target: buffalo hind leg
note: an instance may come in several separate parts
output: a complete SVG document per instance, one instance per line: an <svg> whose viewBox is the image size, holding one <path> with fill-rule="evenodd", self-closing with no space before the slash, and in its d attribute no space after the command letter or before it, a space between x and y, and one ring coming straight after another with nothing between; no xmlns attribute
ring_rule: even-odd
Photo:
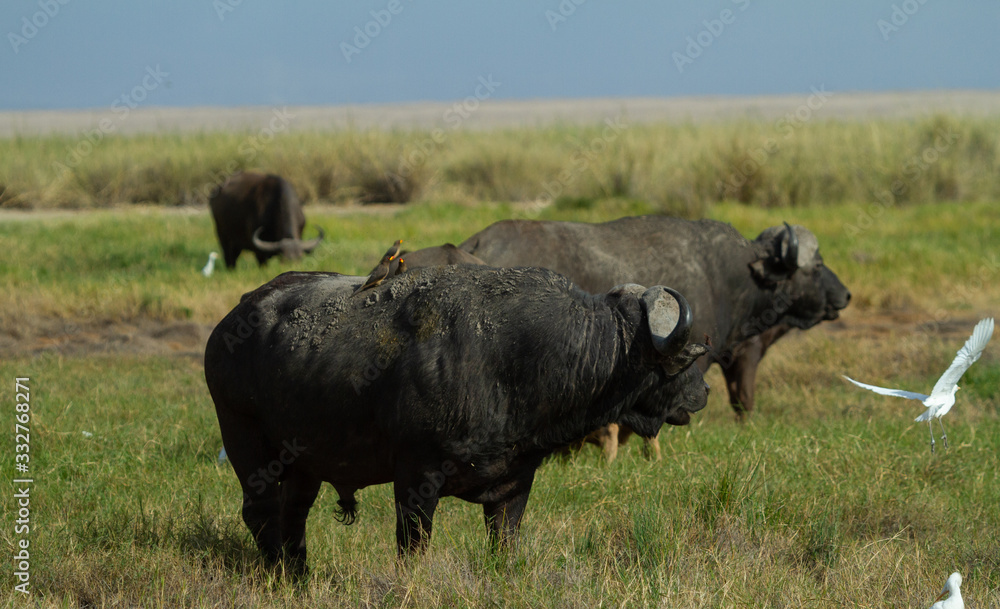
<svg viewBox="0 0 1000 609"><path fill-rule="evenodd" d="M394 490L397 525L396 530L398 556L403 557L425 550L431 536L433 515L439 501L438 488L426 478L409 478L405 480L397 479L394 483Z"/></svg>
<svg viewBox="0 0 1000 609"><path fill-rule="evenodd" d="M522 518L528 499L533 481L534 469L526 477L512 483L508 492L504 494L503 499L483 503L484 517L491 545L502 550L509 550L516 540Z"/></svg>
<svg viewBox="0 0 1000 609"><path fill-rule="evenodd" d="M278 480L267 471L273 463L279 463L279 451L273 450L257 422L229 413L227 408L219 408L218 413L224 445L229 459L240 482L243 493L242 517L265 559L272 564L280 562L282 556L281 519L281 500Z"/></svg>
<svg viewBox="0 0 1000 609"><path fill-rule="evenodd" d="M306 522L308 514L320 490L321 480L301 471L290 472L286 479L280 483L281 511L280 528L284 562L287 568L295 575L302 575L307 572L306 531Z"/></svg>

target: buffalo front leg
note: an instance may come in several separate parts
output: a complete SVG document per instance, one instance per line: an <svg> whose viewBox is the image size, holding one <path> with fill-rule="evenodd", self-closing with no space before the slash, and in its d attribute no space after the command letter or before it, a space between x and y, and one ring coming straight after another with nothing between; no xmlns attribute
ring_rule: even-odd
<svg viewBox="0 0 1000 609"><path fill-rule="evenodd" d="M643 448L644 456L648 459L652 459L658 461L662 459L660 446L658 439L659 433L650 438L643 438ZM627 442L630 437L634 434L634 430L627 425L618 424L618 434L617 443L619 447Z"/></svg>
<svg viewBox="0 0 1000 609"><path fill-rule="evenodd" d="M293 573L300 574L306 572L306 522L308 514L320 490L321 480L300 472L295 472L280 484L281 510L280 530L285 562L287 566Z"/></svg>
<svg viewBox="0 0 1000 609"><path fill-rule="evenodd" d="M757 369L760 361L757 351L751 349L749 353L745 352L737 356L727 368L722 369L725 377L731 405L738 421L743 421L754 408L754 391Z"/></svg>
<svg viewBox="0 0 1000 609"><path fill-rule="evenodd" d="M731 364L723 369L731 404L735 412L738 421L743 421L748 414L754 409L755 397L755 386L757 370L767 350L778 340L791 331L792 327L784 324L780 324L767 329L758 335L738 344L732 352L733 358Z"/></svg>
<svg viewBox="0 0 1000 609"><path fill-rule="evenodd" d="M658 438L659 434L658 432L657 435L650 438L645 439L644 444L644 452L647 459L651 459L657 461L662 461L662 454Z"/></svg>
<svg viewBox="0 0 1000 609"><path fill-rule="evenodd" d="M395 480L394 489L397 525L396 529L397 547L400 557L423 551L429 542L431 536L433 515L439 500L438 487L426 478L409 478L405 481Z"/></svg>
<svg viewBox="0 0 1000 609"><path fill-rule="evenodd" d="M231 246L223 246L223 254L226 267L233 270L236 266L237 260L242 250L238 248L234 248Z"/></svg>

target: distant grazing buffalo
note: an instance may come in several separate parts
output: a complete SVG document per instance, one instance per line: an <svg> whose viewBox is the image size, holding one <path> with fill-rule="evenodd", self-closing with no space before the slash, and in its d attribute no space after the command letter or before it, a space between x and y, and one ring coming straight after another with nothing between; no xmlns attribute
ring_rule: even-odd
<svg viewBox="0 0 1000 609"><path fill-rule="evenodd" d="M815 235L802 226L777 226L766 229L753 242L743 237L731 225L711 220L690 221L660 216L628 217L601 224L516 220L499 221L466 240L459 248L495 267L537 265L563 273L586 291L599 292L625 282L668 285L685 295L694 313L693 337L709 339L713 350L698 362L703 371L713 363L720 363L727 382L731 404L739 418L753 409L755 373L767 347L792 328L807 329L824 320L834 320L850 300L850 293L834 273L823 264ZM613 455L617 444L607 450Z"/></svg>
<svg viewBox="0 0 1000 609"><path fill-rule="evenodd" d="M287 260L296 260L309 253L319 244L325 234L320 227L318 237L308 241L302 241L305 218L300 202L293 189L287 181L277 175L253 173L239 173L230 177L225 183L213 190L209 203L227 268L234 268L238 257L243 250L251 250L256 256L258 262L261 266L271 257L279 254Z"/></svg>
<svg viewBox="0 0 1000 609"><path fill-rule="evenodd" d="M537 467L548 454L600 427L619 420L647 437L656 433L665 421L684 423L706 403L707 387L693 361L708 351L705 345L688 344L692 316L684 298L670 288L623 285L598 295L589 295L555 272L536 268L503 269L461 265L411 269L353 297L353 292L366 278L326 273L286 273L250 293L217 325L206 346L205 375L216 408L225 447L243 489L243 518L266 558L305 568L305 520L323 481L331 483L339 494L340 518L350 524L357 513L356 490L391 481L395 489L397 546L401 556L422 548L430 536L434 512L440 497L453 496L482 505L490 538L496 543L507 544L517 532Z"/></svg>

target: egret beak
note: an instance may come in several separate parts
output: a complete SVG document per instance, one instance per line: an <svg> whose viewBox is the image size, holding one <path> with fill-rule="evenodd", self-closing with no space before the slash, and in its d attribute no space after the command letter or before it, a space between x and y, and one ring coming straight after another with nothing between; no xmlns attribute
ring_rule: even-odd
<svg viewBox="0 0 1000 609"><path fill-rule="evenodd" d="M935 603L940 600L944 598L948 593L948 589L946 587L946 589L942 591L940 595L935 599Z"/></svg>

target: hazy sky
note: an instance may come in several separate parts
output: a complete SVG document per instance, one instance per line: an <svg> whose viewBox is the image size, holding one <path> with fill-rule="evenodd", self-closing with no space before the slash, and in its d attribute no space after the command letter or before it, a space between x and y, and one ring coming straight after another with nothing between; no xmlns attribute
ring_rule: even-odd
<svg viewBox="0 0 1000 609"><path fill-rule="evenodd" d="M457 99L476 94L508 99L645 96L732 95L796 93L820 86L837 91L876 91L952 88L1000 89L1000 3L995 0L843 0L839 1L687 0L680 1L538 0L382 0L353 2L228 0L110 2L106 0L7 0L0 4L0 75L0 109L103 108L118 103L146 106L238 105L312 105Z"/></svg>

